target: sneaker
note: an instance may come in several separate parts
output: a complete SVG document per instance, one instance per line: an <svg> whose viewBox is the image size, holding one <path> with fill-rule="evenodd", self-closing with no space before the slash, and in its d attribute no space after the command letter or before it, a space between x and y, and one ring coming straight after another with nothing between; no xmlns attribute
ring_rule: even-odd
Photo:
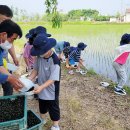
<svg viewBox="0 0 130 130"><path fill-rule="evenodd" d="M126 93L125 89L122 88L122 91Z"/></svg>
<svg viewBox="0 0 130 130"><path fill-rule="evenodd" d="M117 94L122 95L126 95L126 93L124 89L118 88L116 86L114 92Z"/></svg>
<svg viewBox="0 0 130 130"><path fill-rule="evenodd" d="M87 72L88 71L81 70L80 73L81 75L85 75Z"/></svg>
<svg viewBox="0 0 130 130"><path fill-rule="evenodd" d="M59 126L53 126L52 125L51 130L60 130Z"/></svg>
<svg viewBox="0 0 130 130"><path fill-rule="evenodd" d="M78 72L82 75L85 75L87 72L83 70L79 69L81 70L76 69L77 74Z"/></svg>
<svg viewBox="0 0 130 130"><path fill-rule="evenodd" d="M115 89L122 89L122 91L126 93L125 89L121 88L118 88L116 85Z"/></svg>
<svg viewBox="0 0 130 130"><path fill-rule="evenodd" d="M72 75L74 74L73 70L70 70L68 73Z"/></svg>

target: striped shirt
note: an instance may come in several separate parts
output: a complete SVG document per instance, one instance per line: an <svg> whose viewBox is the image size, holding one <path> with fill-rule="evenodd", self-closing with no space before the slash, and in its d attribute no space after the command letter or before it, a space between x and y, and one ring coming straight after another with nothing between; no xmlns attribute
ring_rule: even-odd
<svg viewBox="0 0 130 130"><path fill-rule="evenodd" d="M79 62L81 55L81 50L79 50L76 46L76 49L71 52L69 58L70 61L72 58L75 62Z"/></svg>
<svg viewBox="0 0 130 130"><path fill-rule="evenodd" d="M73 47L71 47L69 46L65 48L64 49L63 51L65 58L69 58L68 57L72 51L76 49L76 47L71 46Z"/></svg>

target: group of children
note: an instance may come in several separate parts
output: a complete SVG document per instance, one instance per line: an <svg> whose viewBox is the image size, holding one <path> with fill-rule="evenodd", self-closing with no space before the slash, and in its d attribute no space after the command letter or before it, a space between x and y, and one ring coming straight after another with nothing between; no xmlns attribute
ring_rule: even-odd
<svg viewBox="0 0 130 130"><path fill-rule="evenodd" d="M30 72L28 79L35 81L37 78L37 87L34 88L34 94L38 94L39 108L41 117L45 120L45 115L48 111L50 116L50 117L53 122L53 127L52 125L51 130L60 130L59 124L60 116L59 100L60 80L60 74L61 70L60 66L60 62L65 60L66 64L66 68L69 70L69 74L74 74L73 68L74 69L76 69L76 72L81 72L79 73L84 74L84 71L80 70L83 65L84 67L83 60L81 57L81 53L87 46L86 44L82 42L78 43L77 47L75 47L71 46L69 42L64 41L60 42L58 42L53 38L48 38L52 35L47 33L46 28L42 27L43 26L39 26L37 27L32 29L26 34L26 38L28 39L27 43L25 44L23 56L25 60L27 67L26 71ZM0 28L0 83L4 83L8 82L11 83L16 90L20 88L22 88L23 84L19 81L19 79L13 76L9 72L4 69L2 60L3 58L3 50L9 50L11 49L12 58L13 58L15 64L18 65L18 62L14 51L12 45L13 41L19 36L20 37L22 36L22 32L20 27L17 24L10 20L5 20L3 21L5 22L1 21ZM116 50L117 54L113 62L113 66L115 70L117 75L118 83L114 90L115 93L122 95L126 95L126 91L123 88L126 82L127 78L125 68L125 64L128 58L128 56L130 52L130 34L124 34L121 38L120 45Z"/></svg>
<svg viewBox="0 0 130 130"><path fill-rule="evenodd" d="M86 44L82 43L83 42L78 43L77 47L70 46L70 43L65 41L59 42L58 42L53 38L47 38L51 36L51 35L46 33L46 28L42 27L43 26L39 26L34 29L31 29L27 35L26 34L26 38L28 38L28 43L25 45L24 54L25 61L27 65L27 68L31 69L33 68L32 72L31 73L28 78L33 81L37 76L38 80L38 86L34 89L34 93L39 95L39 107L41 115L42 118L45 119L45 115L48 111L49 112L51 120L53 121L53 125L51 129L52 130L58 130L60 129L58 124L60 119L59 97L59 93L60 73L60 62L64 61L65 59L66 66L69 70L69 74L74 74L72 69L76 69L76 72L80 72L82 75L83 73L81 70L81 66L84 66L83 61L81 58L81 51L83 51L87 46ZM116 72L118 81L118 85L115 87L114 92L121 95L126 95L126 93L123 87L125 85L126 81L126 73L124 64L125 64L127 59L130 52L130 34L124 34L121 39L120 46L116 49L117 53L117 55L113 62L113 66ZM26 62L26 58L29 58L29 55L33 61L33 62ZM38 32L35 30L39 30ZM29 52L29 54L25 54Z"/></svg>
<svg viewBox="0 0 130 130"><path fill-rule="evenodd" d="M58 42L54 48L55 48L55 51L61 61L65 61L66 64L66 68L69 69L69 74L74 74L73 68L74 69L76 69L76 72L80 72L81 74L85 74L85 71L82 70L81 67L84 66L83 61L81 57L81 51L82 51L88 46L82 42L78 43L77 47L70 46L70 43L65 41L61 41L63 42Z"/></svg>
<svg viewBox="0 0 130 130"><path fill-rule="evenodd" d="M77 45L77 47L71 47L69 42L64 41L62 42L58 42L53 38L48 38L52 35L46 32L46 28L42 27L43 26L38 26L38 27L31 29L27 35L26 33L26 37L28 40L24 47L23 57L24 57L26 65L27 65L27 71L31 71L30 76L29 74L28 79L34 81L37 79L37 86L34 90L34 94L38 94L39 102L39 108L41 117L45 120L45 115L48 111L49 112L51 120L53 121L53 125L51 129L52 130L58 130L60 129L58 124L60 119L59 97L60 74L61 69L60 66L60 60L61 62L64 58L65 55L66 67L70 69L75 68L80 71L80 67L83 63L82 64L83 60L81 58L81 52L85 49L87 45L83 43L82 42Z"/></svg>

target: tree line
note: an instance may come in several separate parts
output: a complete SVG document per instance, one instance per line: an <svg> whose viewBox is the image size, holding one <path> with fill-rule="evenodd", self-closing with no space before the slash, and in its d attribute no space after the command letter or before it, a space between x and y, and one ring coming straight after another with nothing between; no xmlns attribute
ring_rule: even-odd
<svg viewBox="0 0 130 130"><path fill-rule="evenodd" d="M57 19L59 21L109 21L110 17L114 17L109 15L106 15L108 16L102 15L100 14L98 10L88 9L84 9L72 10L65 14L59 11L58 14L55 15L50 13L46 13L42 15L38 14L39 13L31 14L27 14L29 13L25 10L23 10L13 7L10 8L13 10L14 16L14 20L17 21L42 21L51 22L53 20ZM119 13L118 13L118 15L114 16L117 17L119 16Z"/></svg>

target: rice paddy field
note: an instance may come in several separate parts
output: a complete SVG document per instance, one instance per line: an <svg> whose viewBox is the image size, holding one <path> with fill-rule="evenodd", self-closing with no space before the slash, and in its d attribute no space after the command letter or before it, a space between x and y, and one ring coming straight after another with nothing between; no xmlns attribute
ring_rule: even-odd
<svg viewBox="0 0 130 130"><path fill-rule="evenodd" d="M40 25L46 27L48 33L52 34L52 37L56 39L58 41L68 41L70 42L72 46L78 46L76 45L80 42L84 42L88 45L86 49L82 54L83 59L85 60L84 64L88 69L92 69L97 73L111 79L116 82L116 76L112 66L112 62L114 58L114 51L115 49L119 44L121 36L125 33L130 33L130 24L123 24L117 23L119 24L111 23L98 23L78 22L73 22L63 23L62 28L56 29L51 28L51 23L35 22L31 22L29 23L19 23L19 24L22 28L24 36L23 35L22 39L18 40L15 42L16 48L17 53L18 53L22 52L24 44L26 43L25 35L28 31L30 29ZM129 85L130 87L130 59L129 59L126 65L126 66L128 77L127 85Z"/></svg>

